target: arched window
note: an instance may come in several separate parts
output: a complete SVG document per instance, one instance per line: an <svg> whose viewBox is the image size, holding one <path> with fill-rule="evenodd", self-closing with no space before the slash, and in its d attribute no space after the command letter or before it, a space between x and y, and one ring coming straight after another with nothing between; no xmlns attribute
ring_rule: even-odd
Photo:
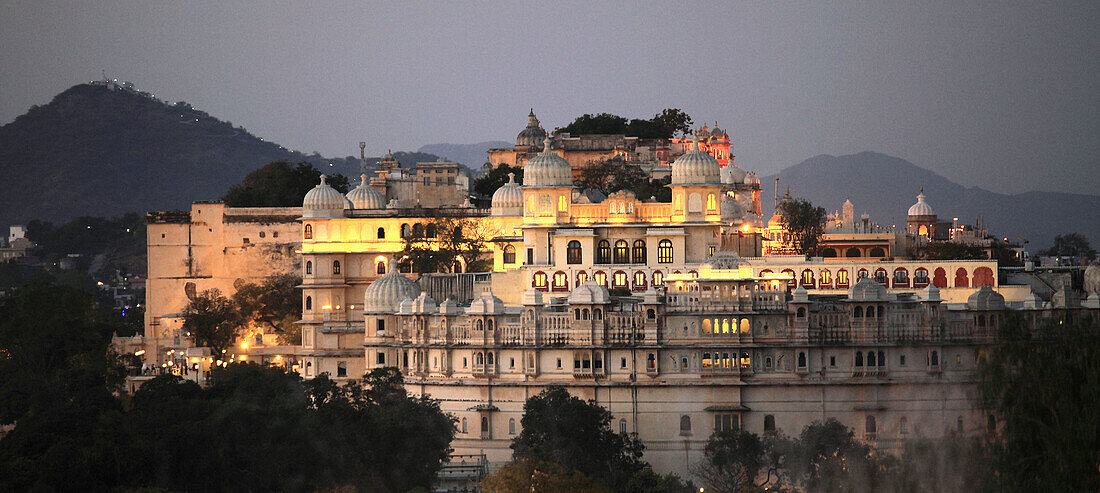
<svg viewBox="0 0 1100 493"><path fill-rule="evenodd" d="M854 365L856 367L863 367L863 355L862 353L857 351L855 354L855 358Z"/></svg>
<svg viewBox="0 0 1100 493"><path fill-rule="evenodd" d="M837 251L833 248L826 248L822 250L822 257L827 258L832 258L837 257Z"/></svg>
<svg viewBox="0 0 1100 493"><path fill-rule="evenodd" d="M798 355L797 364L798 368L806 368L807 366L806 354L803 352L799 352Z"/></svg>
<svg viewBox="0 0 1100 493"><path fill-rule="evenodd" d="M706 334L710 334L714 332L712 326L711 319L703 319L702 324L702 333Z"/></svg>
<svg viewBox="0 0 1100 493"><path fill-rule="evenodd" d="M955 287L969 287L968 273L965 268L957 268L955 276Z"/></svg>
<svg viewBox="0 0 1100 493"><path fill-rule="evenodd" d="M386 272L386 266L385 262L381 261L377 261L379 262L376 262L376 273L379 275L384 275Z"/></svg>
<svg viewBox="0 0 1100 493"><path fill-rule="evenodd" d="M309 295L305 299L305 308L308 312L308 310L312 310L312 299Z"/></svg>
<svg viewBox="0 0 1100 493"><path fill-rule="evenodd" d="M655 310L652 308L648 308L646 314L647 312L647 319L655 319Z"/></svg>
<svg viewBox="0 0 1100 493"><path fill-rule="evenodd" d="M860 257L861 253L859 249L852 247L854 248L849 248L846 252L846 257Z"/></svg>
<svg viewBox="0 0 1100 493"><path fill-rule="evenodd" d="M932 283L935 287L939 288L943 288L947 287L946 272L944 268L940 267L934 271L934 275Z"/></svg>
<svg viewBox="0 0 1100 493"><path fill-rule="evenodd" d="M653 284L654 286L658 286L663 285L663 273L660 271L655 271L652 276L653 278Z"/></svg>
<svg viewBox="0 0 1100 493"><path fill-rule="evenodd" d="M884 268L879 268L874 272L876 282L883 285L887 284L887 274Z"/></svg>
<svg viewBox="0 0 1100 493"><path fill-rule="evenodd" d="M846 269L839 269L836 275L836 282L838 287L843 287L847 286L849 282L848 279L848 274Z"/></svg>
<svg viewBox="0 0 1100 493"><path fill-rule="evenodd" d="M813 288L814 286L814 275L813 271L809 269L805 269L802 273L801 280L801 286Z"/></svg>
<svg viewBox="0 0 1100 493"><path fill-rule="evenodd" d="M567 264L578 264L582 263L582 251L580 242L576 240L570 240L567 245Z"/></svg>
<svg viewBox="0 0 1100 493"><path fill-rule="evenodd" d="M806 312L804 307L799 307L797 310L796 314L797 318L803 318L806 316Z"/></svg>
<svg viewBox="0 0 1100 493"><path fill-rule="evenodd" d="M503 264L516 264L516 250L514 246L509 244L504 246L503 253Z"/></svg>
<svg viewBox="0 0 1100 493"><path fill-rule="evenodd" d="M703 201L701 195L698 193L690 193L688 200L688 213L695 213L702 212Z"/></svg>
<svg viewBox="0 0 1100 493"><path fill-rule="evenodd" d="M612 288L628 288L627 274L623 271L616 271L613 275Z"/></svg>
<svg viewBox="0 0 1100 493"><path fill-rule="evenodd" d="M380 226L377 230L376 235L377 239L385 239L385 228Z"/></svg>
<svg viewBox="0 0 1100 493"><path fill-rule="evenodd" d="M567 212L568 208L568 200L566 196L563 195L558 197L558 212Z"/></svg>
<svg viewBox="0 0 1100 493"><path fill-rule="evenodd" d="M313 237L313 230L312 225L308 224L307 223L304 227L304 238L307 239L312 239Z"/></svg>
<svg viewBox="0 0 1100 493"><path fill-rule="evenodd" d="M516 422L514 418L510 418L509 421L508 428L510 436L511 435L515 435L516 433Z"/></svg>
<svg viewBox="0 0 1100 493"><path fill-rule="evenodd" d="M871 249L869 253L870 258L871 257L884 257L886 256L885 252L882 248L878 247L874 247L876 248Z"/></svg>
<svg viewBox="0 0 1100 493"><path fill-rule="evenodd" d="M877 366L875 352L871 351L870 350L867 354L867 366L869 367L873 367Z"/></svg>
<svg viewBox="0 0 1100 493"><path fill-rule="evenodd" d="M475 365L483 365L484 363L484 357L483 353L479 352L475 353ZM478 328L480 329L482 325L482 321L478 320Z"/></svg>
<svg viewBox="0 0 1100 493"><path fill-rule="evenodd" d="M767 432L776 432L775 425L774 415L765 415L764 420L764 430L767 434Z"/></svg>
<svg viewBox="0 0 1100 493"><path fill-rule="evenodd" d="M631 259L634 264L643 264L647 263L647 252L644 240L634 240L633 245Z"/></svg>
<svg viewBox="0 0 1100 493"><path fill-rule="evenodd" d="M585 308L581 310L581 319L584 320L589 320L590 316L590 312L588 308Z"/></svg>
<svg viewBox="0 0 1100 493"><path fill-rule="evenodd" d="M930 365L934 367L938 367L939 365L939 361L938 352L934 350L931 352Z"/></svg>
<svg viewBox="0 0 1100 493"><path fill-rule="evenodd" d="M305 265L305 273L308 275L312 275L313 271L313 266L312 261L307 261Z"/></svg>
<svg viewBox="0 0 1100 493"><path fill-rule="evenodd" d="M877 433L877 425L875 417L868 415L865 420L865 432L869 434Z"/></svg>
<svg viewBox="0 0 1100 493"><path fill-rule="evenodd" d="M619 240L615 242L614 255L614 264L624 264L630 262L627 242L624 240Z"/></svg>
<svg viewBox="0 0 1100 493"><path fill-rule="evenodd" d="M580 271L576 274L576 286L580 286L580 285L585 283L588 279L588 275L584 270Z"/></svg>
<svg viewBox="0 0 1100 493"><path fill-rule="evenodd" d="M691 434L691 420L690 416L682 415L680 419L680 431L681 435Z"/></svg>
<svg viewBox="0 0 1100 493"><path fill-rule="evenodd" d="M526 212L531 213L535 212L535 196L533 195L529 195L527 201L526 208Z"/></svg>
<svg viewBox="0 0 1100 493"><path fill-rule="evenodd" d="M420 223L417 223L412 226L412 236L416 238L422 238L425 236L424 231L424 224Z"/></svg>
<svg viewBox="0 0 1100 493"><path fill-rule="evenodd" d="M409 224L405 223L403 223L400 227L400 234L401 238L408 238L410 235L410 228Z"/></svg>
<svg viewBox="0 0 1100 493"><path fill-rule="evenodd" d="M340 263L337 259L336 261L333 261L332 267L332 271L333 275L339 275L341 271L341 267Z"/></svg>
<svg viewBox="0 0 1100 493"><path fill-rule="evenodd" d="M635 290L644 290L646 286L646 276L644 272L640 271L636 271L634 275L633 288Z"/></svg>
<svg viewBox="0 0 1100 493"><path fill-rule="evenodd" d="M605 272L601 271L597 271L594 275L594 279L595 283L601 286L607 287L607 276Z"/></svg>
<svg viewBox="0 0 1100 493"><path fill-rule="evenodd" d="M563 291L568 290L568 277L566 273L562 271L556 271L553 276L553 289L556 291Z"/></svg>
<svg viewBox="0 0 1100 493"><path fill-rule="evenodd" d="M862 318L863 316L863 308L860 306L855 306L853 310L853 318Z"/></svg>
<svg viewBox="0 0 1100 493"><path fill-rule="evenodd" d="M657 263L673 263L673 246L671 241L667 239L663 239L658 243L657 258Z"/></svg>
<svg viewBox="0 0 1100 493"><path fill-rule="evenodd" d="M541 271L537 271L533 276L532 281L532 287L541 290L546 290L547 286L547 274Z"/></svg>
<svg viewBox="0 0 1100 493"><path fill-rule="evenodd" d="M593 319L596 320L602 320L602 311L600 308L596 308L594 309L593 310Z"/></svg>
<svg viewBox="0 0 1100 493"><path fill-rule="evenodd" d="M429 223L425 229L425 237L430 238L435 238L437 233L435 224Z"/></svg>
<svg viewBox="0 0 1100 493"><path fill-rule="evenodd" d="M977 287L988 286L992 287L994 283L993 271L988 267L983 266L974 270L973 279L973 287Z"/></svg>
<svg viewBox="0 0 1100 493"><path fill-rule="evenodd" d="M494 363L494 356L492 352L488 352L486 356L486 361L488 365L493 365ZM492 323L491 319L489 322L489 327L491 331L491 321Z"/></svg>
<svg viewBox="0 0 1100 493"><path fill-rule="evenodd" d="M619 430L621 434L626 434L627 432L627 423L625 419L620 419L619 422Z"/></svg>
<svg viewBox="0 0 1100 493"><path fill-rule="evenodd" d="M878 365L879 367L883 367L886 365L886 361L884 353L885 352L880 350L879 352L878 350Z"/></svg>
<svg viewBox="0 0 1100 493"><path fill-rule="evenodd" d="M830 271L826 269L820 272L820 284L823 286L827 286L832 283L831 275Z"/></svg>
<svg viewBox="0 0 1100 493"><path fill-rule="evenodd" d="M908 272L905 268L900 268L900 267L894 270L894 278L893 283L895 287L908 287L909 283Z"/></svg>
<svg viewBox="0 0 1100 493"><path fill-rule="evenodd" d="M915 287L923 287L927 285L929 281L928 276L928 270L922 267L916 270L914 274L913 283Z"/></svg>
<svg viewBox="0 0 1100 493"><path fill-rule="evenodd" d="M599 240L597 248L596 263L606 264L611 262L611 252L610 243L606 240Z"/></svg>
<svg viewBox="0 0 1100 493"><path fill-rule="evenodd" d="M868 306L866 309L866 317L870 318L874 318L875 316L875 307L873 306Z"/></svg>
<svg viewBox="0 0 1100 493"><path fill-rule="evenodd" d="M977 324L979 327L983 327L987 324L985 322L985 318L984 314L979 314L977 318Z"/></svg>

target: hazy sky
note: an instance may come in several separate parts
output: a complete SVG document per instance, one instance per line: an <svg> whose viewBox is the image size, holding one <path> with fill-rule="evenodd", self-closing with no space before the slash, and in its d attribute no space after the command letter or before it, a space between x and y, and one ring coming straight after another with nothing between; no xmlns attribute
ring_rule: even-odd
<svg viewBox="0 0 1100 493"><path fill-rule="evenodd" d="M842 154L871 150L902 157L964 184L1004 192L1051 190L1096 194L1100 177L1100 2L856 2L649 3L349 2L65 2L0 0L0 124L72 85L100 77L101 70L170 101L181 100L287 147L334 157L358 154L357 141L366 140L369 154L418 149L422 144L514 140L532 106L548 130L584 113L608 112L646 119L666 107L681 107L699 123L716 121L731 134L738 165L765 175L818 154Z"/></svg>

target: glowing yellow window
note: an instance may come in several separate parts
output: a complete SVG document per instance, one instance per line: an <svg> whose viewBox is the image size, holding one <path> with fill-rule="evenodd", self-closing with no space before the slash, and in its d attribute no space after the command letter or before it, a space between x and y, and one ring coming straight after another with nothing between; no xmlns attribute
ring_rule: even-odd
<svg viewBox="0 0 1100 493"><path fill-rule="evenodd" d="M566 196L559 196L558 203L558 212L566 212L568 208L568 202Z"/></svg>
<svg viewBox="0 0 1100 493"><path fill-rule="evenodd" d="M715 195L713 193L709 193L711 194L708 194L707 203L707 208L709 211L713 211L717 208Z"/></svg>

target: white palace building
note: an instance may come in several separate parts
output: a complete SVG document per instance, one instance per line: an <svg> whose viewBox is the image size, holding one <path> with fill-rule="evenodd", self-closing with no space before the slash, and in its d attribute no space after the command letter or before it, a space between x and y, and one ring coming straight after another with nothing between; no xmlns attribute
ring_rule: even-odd
<svg viewBox="0 0 1100 493"><path fill-rule="evenodd" d="M611 410L616 430L637 434L646 446L645 458L659 471L687 474L713 430L740 428L760 434L779 432L796 436L810 421L836 418L871 443L891 449L906 437L937 437L952 429L973 435L997 428L996 420L977 406L976 361L1009 311L1037 318L1100 310L1096 295L1081 302L1068 294L1041 301L1025 286L999 285L996 260L932 261L837 257L760 256L765 224L759 214L759 180L730 163L725 167L697 146L671 163L671 203L646 201L624 191L598 201L574 191L571 166L546 138L542 151L524 164L525 184L510 183L495 191L490 210L459 206L430 209L397 208L368 186L367 180L345 196L323 182L307 194L298 218L244 219L262 212L196 205L203 213L150 222L150 303L143 345L150 366L159 367L186 351L187 341L179 339L179 312L186 303L183 291L230 285L233 279L261 279L264 273L235 271L277 231L301 241L289 268L300 269L303 310L301 346L278 346L263 334L246 334L249 360L288 365L310 379L324 372L339 380L358 377L376 367L395 366L403 372L409 392L430 395L457 419L456 454L485 454L492 463L511 460L510 441L519 433L524 401L555 384ZM399 272L403 236L443 216L473 220L492 232L485 255L493 255L492 273L452 275L466 284L465 295ZM153 265L179 265L192 269L214 266L205 277ZM182 247L183 241L205 241L203 248Z"/></svg>

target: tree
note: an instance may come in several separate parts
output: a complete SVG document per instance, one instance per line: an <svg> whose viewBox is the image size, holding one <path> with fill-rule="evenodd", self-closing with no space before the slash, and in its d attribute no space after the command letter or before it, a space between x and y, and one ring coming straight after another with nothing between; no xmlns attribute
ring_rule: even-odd
<svg viewBox="0 0 1100 493"><path fill-rule="evenodd" d="M853 431L831 417L824 422L816 421L806 426L798 438L784 454L788 456L784 461L789 476L803 485L808 491L875 491L883 488L889 478L889 473L896 462L890 455L876 454L871 447L856 440Z"/></svg>
<svg viewBox="0 0 1100 493"><path fill-rule="evenodd" d="M580 175L575 181L575 186L580 189L596 189L607 195L622 190L629 190L633 191L640 188L649 182L649 177L639 166L626 163L623 158L616 156L611 158L589 161L582 170Z"/></svg>
<svg viewBox="0 0 1100 493"><path fill-rule="evenodd" d="M526 493L535 492L539 493L562 492L595 493L608 493L612 491L604 484L577 471L570 471L558 464L531 458L527 458L514 461L498 470L484 479L481 484L482 489L488 493Z"/></svg>
<svg viewBox="0 0 1100 493"><path fill-rule="evenodd" d="M955 242L932 242L920 248L917 253L917 257L921 259L932 260L964 260L981 259L986 258L985 250L978 246Z"/></svg>
<svg viewBox="0 0 1100 493"><path fill-rule="evenodd" d="M491 266L491 260L483 258L484 245L492 235L488 223L476 219L447 217L437 217L422 227L418 224L403 239L404 246L402 252L405 258L402 262L414 273L452 272L457 259L461 258L465 264L467 272L483 272Z"/></svg>
<svg viewBox="0 0 1100 493"><path fill-rule="evenodd" d="M603 134L622 134L629 137L635 137L649 139L669 139L679 133L687 134L691 132L692 117L678 109L670 108L662 111L649 120L639 119L628 119L620 116L607 113L591 114L585 114L577 118L569 124L554 131L555 134L566 132L572 135Z"/></svg>
<svg viewBox="0 0 1100 493"><path fill-rule="evenodd" d="M967 437L953 431L940 438L912 438L904 440L897 468L890 477L886 491L904 492L919 491L954 492L981 491L997 491L992 467L994 463L990 448L982 437Z"/></svg>
<svg viewBox="0 0 1100 493"><path fill-rule="evenodd" d="M294 166L285 161L275 161L249 173L240 184L231 186L222 200L230 207L301 207L305 194L319 183L321 172L308 162L301 162ZM341 193L349 191L347 178L339 174L327 177L327 183Z"/></svg>
<svg viewBox="0 0 1100 493"><path fill-rule="evenodd" d="M202 292L189 302L183 313L183 328L196 346L201 347L209 347L214 355L220 355L225 350L232 346L241 328L241 316L233 302L221 294L219 289L210 289Z"/></svg>
<svg viewBox="0 0 1100 493"><path fill-rule="evenodd" d="M486 197L491 197L495 191L508 182L508 174L513 174L515 183L522 185L523 181L523 167L513 167L506 164L502 164L486 173L474 181L474 191L481 196Z"/></svg>
<svg viewBox="0 0 1100 493"><path fill-rule="evenodd" d="M999 327L997 342L978 362L979 392L984 407L994 413L1001 428L993 446L999 488L1023 491L1100 491L1100 413L1100 393L1096 392L1100 376L1100 321L1089 316L1062 313L1036 324L1018 314L1008 314Z"/></svg>
<svg viewBox="0 0 1100 493"><path fill-rule="evenodd" d="M300 344L300 327L296 323L302 317L302 308L297 287L301 282L301 277L295 274L283 273L270 275L261 284L247 283L239 287L232 298L246 326L249 322L278 334L280 343L290 345Z"/></svg>
<svg viewBox="0 0 1100 493"><path fill-rule="evenodd" d="M779 461L770 442L766 443L753 433L739 430L717 431L709 438L705 448L704 459L694 466L693 470L711 490L722 493L736 493L756 490L778 479ZM762 469L766 473L764 478L758 482Z"/></svg>
<svg viewBox="0 0 1100 493"><path fill-rule="evenodd" d="M790 235L790 244L797 254L809 256L816 255L824 232L824 226L826 218L826 210L819 206L814 206L809 200L788 198L778 203L778 209L781 215L781 223Z"/></svg>
<svg viewBox="0 0 1100 493"><path fill-rule="evenodd" d="M644 447L635 435L617 434L611 430L611 413L599 405L584 401L571 395L564 387L552 386L525 401L521 434L513 440L511 447L517 460L529 458L557 463L567 470L574 470L594 478L603 479L613 490L621 490L634 474L642 470L646 465L640 460Z"/></svg>
<svg viewBox="0 0 1100 493"><path fill-rule="evenodd" d="M1078 233L1069 233L1062 235L1057 235L1051 248L1043 252L1044 255L1053 256L1076 257L1084 259L1091 259L1096 256L1096 252L1090 245L1087 239L1082 235Z"/></svg>

